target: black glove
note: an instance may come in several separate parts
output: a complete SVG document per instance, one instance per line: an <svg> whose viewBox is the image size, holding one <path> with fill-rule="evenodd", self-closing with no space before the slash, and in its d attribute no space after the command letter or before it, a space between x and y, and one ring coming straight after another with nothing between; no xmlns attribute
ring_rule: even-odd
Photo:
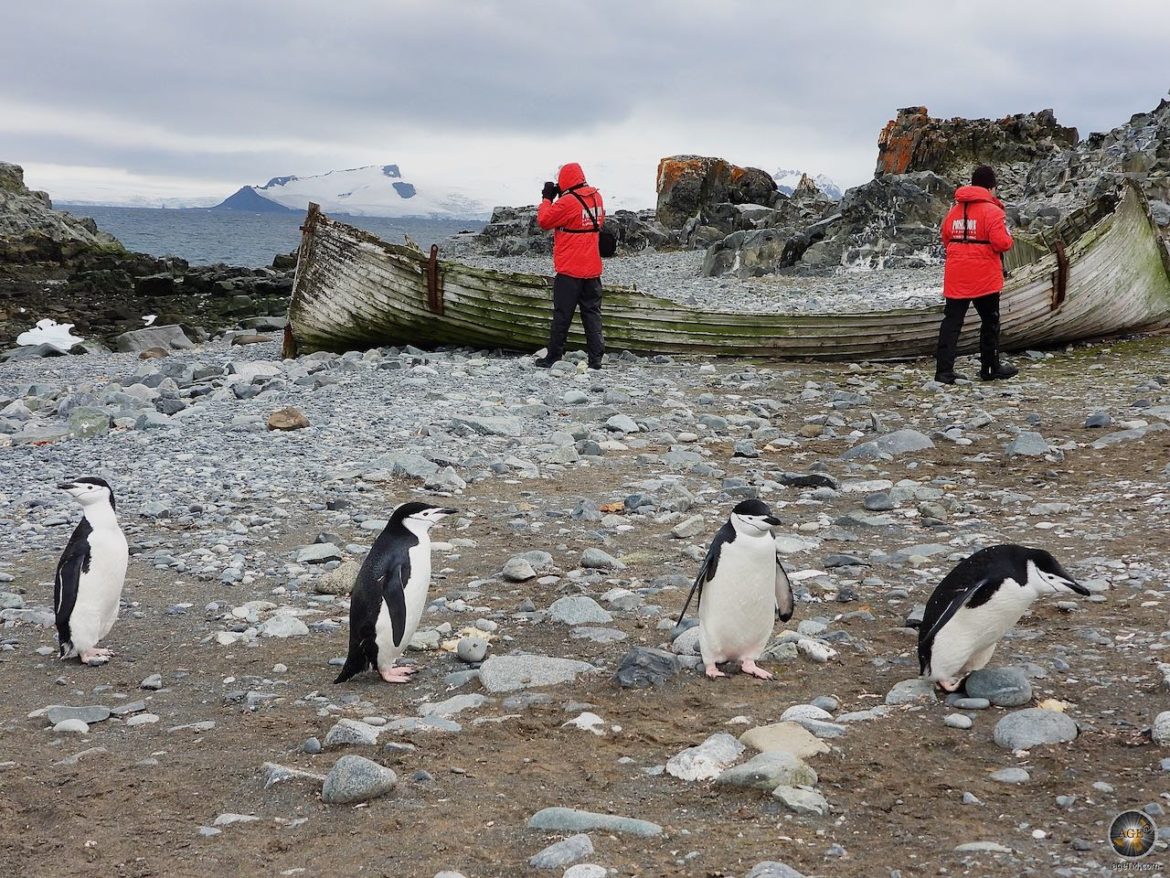
<svg viewBox="0 0 1170 878"><path fill-rule="evenodd" d="M561 193L558 185L550 181L545 181L542 192L542 200L547 200L552 201Z"/></svg>

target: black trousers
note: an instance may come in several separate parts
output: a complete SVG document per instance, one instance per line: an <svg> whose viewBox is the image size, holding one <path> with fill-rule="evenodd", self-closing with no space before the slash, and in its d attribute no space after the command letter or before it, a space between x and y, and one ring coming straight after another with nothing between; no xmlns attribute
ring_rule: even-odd
<svg viewBox="0 0 1170 878"><path fill-rule="evenodd" d="M982 371L995 370L999 364L998 355L1000 320L1000 293L995 293L970 299L947 298L945 302L944 315L940 328L936 354L936 373L953 372L960 335L969 304L973 302L981 321L979 353Z"/></svg>
<svg viewBox="0 0 1170 878"><path fill-rule="evenodd" d="M604 343L601 314L602 286L600 278L582 279L559 273L554 277L553 290L553 312L548 346L548 358L556 360L563 356L568 332L575 311L579 308L586 341L588 358L591 363L599 363L604 353Z"/></svg>

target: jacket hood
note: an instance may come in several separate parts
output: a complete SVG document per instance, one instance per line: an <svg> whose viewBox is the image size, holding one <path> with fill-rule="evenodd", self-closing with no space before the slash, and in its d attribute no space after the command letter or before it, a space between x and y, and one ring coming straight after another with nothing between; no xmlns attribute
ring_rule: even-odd
<svg viewBox="0 0 1170 878"><path fill-rule="evenodd" d="M585 183L586 179L583 171L581 167L578 163L572 162L562 166L559 172L558 179L558 185L563 192L571 188Z"/></svg>
<svg viewBox="0 0 1170 878"><path fill-rule="evenodd" d="M957 189L955 193L955 202L964 203L985 202L997 205L1002 207L1002 202L989 190L983 187L971 185L966 185Z"/></svg>

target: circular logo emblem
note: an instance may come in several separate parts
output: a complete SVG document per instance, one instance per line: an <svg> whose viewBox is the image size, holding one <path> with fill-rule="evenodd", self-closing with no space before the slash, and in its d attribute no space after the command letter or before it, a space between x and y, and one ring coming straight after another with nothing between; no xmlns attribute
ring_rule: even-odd
<svg viewBox="0 0 1170 878"><path fill-rule="evenodd" d="M1151 851L1157 839L1157 829L1151 818L1144 812L1131 810L1119 814L1111 824L1109 834L1110 843L1117 854L1125 858L1134 859L1143 857Z"/></svg>

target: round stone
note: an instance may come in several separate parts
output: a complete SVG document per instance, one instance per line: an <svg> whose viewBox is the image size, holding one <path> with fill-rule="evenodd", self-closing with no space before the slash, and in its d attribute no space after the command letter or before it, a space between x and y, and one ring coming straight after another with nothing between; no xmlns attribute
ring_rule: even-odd
<svg viewBox="0 0 1170 878"><path fill-rule="evenodd" d="M56 723L53 727L53 731L58 733L87 734L89 730L88 724L79 719L66 719Z"/></svg>
<svg viewBox="0 0 1170 878"><path fill-rule="evenodd" d="M1163 711L1157 715L1152 726L1151 734L1154 742L1163 745L1170 745L1170 711Z"/></svg>
<svg viewBox="0 0 1170 878"><path fill-rule="evenodd" d="M961 714L951 714L944 718L945 725L949 727L963 730L970 729L973 724L973 720L968 716Z"/></svg>
<svg viewBox="0 0 1170 878"><path fill-rule="evenodd" d="M483 661L488 651L488 642L483 638L471 636L463 636L456 645L456 654L459 659L468 663L477 663Z"/></svg>
<svg viewBox="0 0 1170 878"><path fill-rule="evenodd" d="M1021 668L992 668L972 672L967 678L964 686L967 697L988 699L991 704L1002 707L1018 707L1030 703L1032 698L1032 686L1026 674Z"/></svg>
<svg viewBox="0 0 1170 878"><path fill-rule="evenodd" d="M994 731L994 740L998 746L1011 750L1029 749L1036 746L1069 742L1075 739L1078 733L1077 723L1065 714L1036 708L1030 708L1005 715L997 724Z"/></svg>

